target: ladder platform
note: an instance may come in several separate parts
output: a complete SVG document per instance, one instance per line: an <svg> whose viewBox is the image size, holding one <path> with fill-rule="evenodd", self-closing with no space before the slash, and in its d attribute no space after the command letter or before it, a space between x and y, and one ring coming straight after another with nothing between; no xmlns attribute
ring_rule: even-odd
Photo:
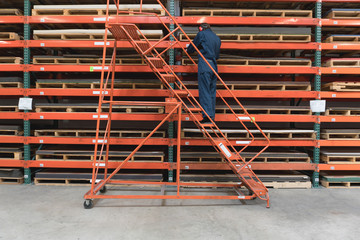
<svg viewBox="0 0 360 240"><path fill-rule="evenodd" d="M138 33L137 27L133 24L110 24L109 31L112 33L113 37L117 40L130 40L130 36L133 40L140 40L140 37Z"/></svg>

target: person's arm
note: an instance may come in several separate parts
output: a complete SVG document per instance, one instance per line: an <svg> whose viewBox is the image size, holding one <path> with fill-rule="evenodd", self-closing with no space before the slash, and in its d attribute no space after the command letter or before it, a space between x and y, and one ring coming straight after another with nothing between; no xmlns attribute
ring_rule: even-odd
<svg viewBox="0 0 360 240"><path fill-rule="evenodd" d="M193 43L198 49L201 43L201 32L199 32L196 36L193 41ZM191 54L191 53L195 52L195 49L192 44L189 44L188 48L187 49L187 53Z"/></svg>
<svg viewBox="0 0 360 240"><path fill-rule="evenodd" d="M221 40L219 39L220 44L218 48L216 50L216 60L220 59L219 58L220 51L221 45Z"/></svg>

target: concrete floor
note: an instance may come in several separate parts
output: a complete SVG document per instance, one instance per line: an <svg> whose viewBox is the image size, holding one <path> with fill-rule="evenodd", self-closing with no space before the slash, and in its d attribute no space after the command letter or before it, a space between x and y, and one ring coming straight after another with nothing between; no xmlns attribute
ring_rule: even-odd
<svg viewBox="0 0 360 240"><path fill-rule="evenodd" d="M75 240L110 239L126 240L147 239L204 239L208 240L217 239L236 240L247 239L308 240L312 239L321 240L343 240L360 239L360 189L321 189L299 190L270 189L271 199L271 208L266 210L264 202L257 200L249 202L245 205L239 201L187 200L110 200L100 200L93 209L87 210L83 209L83 194L90 188L86 187L46 186L0 185L0 240L7 240L24 239L28 240L57 239Z"/></svg>

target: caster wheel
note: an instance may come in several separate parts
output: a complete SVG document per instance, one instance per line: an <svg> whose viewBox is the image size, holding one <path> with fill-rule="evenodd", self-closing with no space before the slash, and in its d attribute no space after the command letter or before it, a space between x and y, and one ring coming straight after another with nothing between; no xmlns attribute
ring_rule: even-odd
<svg viewBox="0 0 360 240"><path fill-rule="evenodd" d="M84 208L87 209L91 209L93 206L93 200L89 199L88 199L84 201Z"/></svg>
<svg viewBox="0 0 360 240"><path fill-rule="evenodd" d="M104 187L100 189L100 193L106 193L107 189L105 185Z"/></svg>

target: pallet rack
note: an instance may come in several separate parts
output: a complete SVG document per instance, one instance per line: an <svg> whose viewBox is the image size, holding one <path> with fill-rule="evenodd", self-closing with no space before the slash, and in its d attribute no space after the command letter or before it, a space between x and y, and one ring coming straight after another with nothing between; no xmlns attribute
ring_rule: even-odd
<svg viewBox="0 0 360 240"><path fill-rule="evenodd" d="M315 76L315 88L311 91L276 91L272 90L257 92L257 98L272 99L292 98L296 94L297 98L309 99L346 99L355 100L359 99L359 92L343 92L321 91L321 81L339 74L348 75L360 74L360 68L321 67L321 52L325 50L345 51L360 51L360 44L354 43L322 43L322 27L360 27L360 20L338 19L325 19L321 17L322 8L323 4L345 1L339 0L292 0L291 2L315 3L315 17L308 19L296 18L268 17L197 17L193 16L176 18L180 24L191 25L195 22L204 21L214 25L251 25L284 26L310 26L315 28L315 41L307 43L245 43L225 42L221 45L223 49L273 49L308 50L315 51L314 67L265 67L261 66L251 67L245 66L231 67L223 66L218 68L220 73L255 73L273 74L277 73L290 74L305 74L309 76ZM40 89L30 88L30 72L101 72L101 66L81 65L83 66L71 65L64 66L58 65L31 65L30 48L72 47L81 48L101 48L102 41L90 40L30 40L30 25L58 23L66 24L79 23L105 23L105 19L89 16L30 16L31 7L29 0L24 0L24 16L0 16L0 24L24 24L24 40L0 41L0 48L23 48L24 64L0 64L0 71L7 72L23 72L24 88L0 88L0 96L25 97L59 96L80 97L86 97L97 96L93 89ZM317 140L272 140L272 146L306 146L314 148L313 163L272 163L268 164L254 163L252 167L256 170L306 170L313 171L313 187L319 186L319 171L360 170L360 165L352 164L328 164L320 163L320 147L331 146L360 146L360 140L320 140L320 129L321 123L346 122L360 122L360 116L325 116L316 114L308 116L282 116L260 115L256 116L257 122L314 122L314 129L317 133ZM0 114L0 119L24 119L24 135L1 137L0 143L13 143L24 144L24 160L0 160L0 167L23 167L25 171L25 183L30 183L31 168L91 168L92 163L76 161L71 162L31 160L30 144L92 144L90 138L33 137L30 133L30 120L86 120L94 118L92 113L65 113L8 112ZM161 163L129 163L126 167L134 169L172 169L176 165L173 161L173 140L174 126L170 123L168 131L168 138L160 140L147 142L151 145L169 145L169 161ZM115 120L130 120L156 121L164 116L144 115L113 114ZM229 169L225 164L190 163L180 169ZM136 89L131 92L131 96L156 96L163 97L167 96L166 90L158 90ZM137 16L123 16L121 22L148 24L156 23L152 17ZM196 72L196 68L189 66L175 66L175 56L173 52L170 56L170 65L174 65L174 70L178 72ZM147 66L132 66L128 67L117 66L115 71L144 72L150 72ZM254 97L254 90L234 90L234 94L239 97ZM139 144L139 139L114 139L113 144ZM204 144L199 140L182 140L181 144L199 146ZM228 115L217 115L217 121L234 121ZM129 91L118 89L113 94L124 96L130 96ZM171 14L175 14L175 0L169 0L169 9ZM124 42L116 47L120 48L130 48L130 43ZM162 20L168 23L173 27L168 17L164 16ZM360 3L360 0L351 0L346 2ZM170 170L168 178L171 182L172 173ZM257 144L261 146L265 143L259 140ZM274 2L289 2L290 1L278 0ZM264 0L258 2L273 2ZM192 94L197 94L195 89Z"/></svg>

